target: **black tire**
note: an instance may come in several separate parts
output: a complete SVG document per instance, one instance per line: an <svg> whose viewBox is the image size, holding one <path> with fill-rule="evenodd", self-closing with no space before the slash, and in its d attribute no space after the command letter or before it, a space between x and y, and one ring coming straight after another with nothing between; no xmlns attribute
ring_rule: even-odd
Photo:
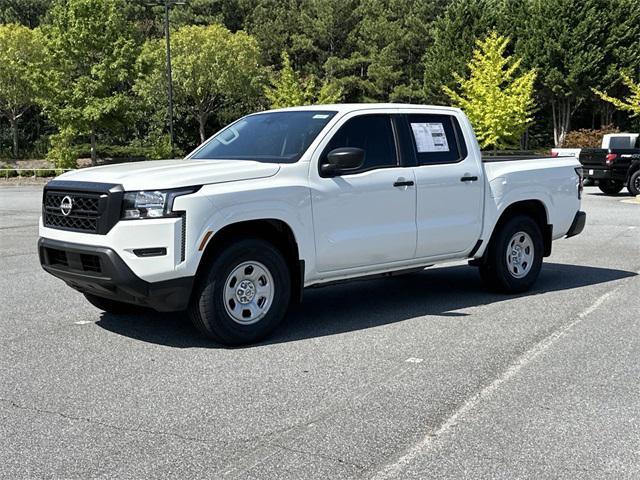
<svg viewBox="0 0 640 480"><path fill-rule="evenodd" d="M629 192L633 195L636 196L640 195L640 169L637 170L630 176L627 187Z"/></svg>
<svg viewBox="0 0 640 480"><path fill-rule="evenodd" d="M623 182L621 182L610 180L601 180L598 186L600 190L604 193L608 195L613 195L617 194L621 191L624 186Z"/></svg>
<svg viewBox="0 0 640 480"><path fill-rule="evenodd" d="M491 290L503 293L519 293L528 290L535 282L540 272L543 258L544 246L542 235L539 226L530 216L519 215L512 218L505 223L494 233L483 261L480 266L480 273L483 280ZM522 262L522 269L516 274L510 269L519 268L509 264L507 254L513 250L511 242L520 231L526 233L531 241L534 250L530 254L532 258L529 262ZM525 274L521 278L515 276ZM528 265L528 273L525 272Z"/></svg>
<svg viewBox="0 0 640 480"><path fill-rule="evenodd" d="M267 336L283 319L288 309L291 293L291 278L289 269L282 253L270 243L259 239L245 239L230 244L223 248L197 282L189 308L189 315L195 327L206 336L221 344L232 346L244 345L256 342ZM273 293L269 296L270 304L261 315L256 317L255 323L243 324L231 316L225 304L225 284L231 275L243 264L249 262L263 266L271 277ZM232 298L229 308L237 306L234 299L240 300L236 289L236 297ZM236 288L237 279L231 278L229 288ZM254 298L260 301L259 295L254 288ZM243 304L238 302L238 308L243 309Z"/></svg>
<svg viewBox="0 0 640 480"><path fill-rule="evenodd" d="M131 304L97 296L88 293L84 293L85 298L94 306L99 309L112 314L135 314L148 312L150 310L140 306Z"/></svg>

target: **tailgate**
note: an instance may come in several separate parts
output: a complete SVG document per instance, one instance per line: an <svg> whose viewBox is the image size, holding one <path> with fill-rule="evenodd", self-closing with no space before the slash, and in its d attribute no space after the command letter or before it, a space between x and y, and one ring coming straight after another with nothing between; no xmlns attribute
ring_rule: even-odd
<svg viewBox="0 0 640 480"><path fill-rule="evenodd" d="M606 162L606 157L609 151L604 149L583 148L580 153L579 160L582 165L586 167L590 167L603 168L607 167Z"/></svg>

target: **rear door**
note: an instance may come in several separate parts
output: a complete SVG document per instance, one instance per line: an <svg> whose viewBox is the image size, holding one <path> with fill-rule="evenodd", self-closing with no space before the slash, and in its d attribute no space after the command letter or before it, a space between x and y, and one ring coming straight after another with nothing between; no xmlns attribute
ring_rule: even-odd
<svg viewBox="0 0 640 480"><path fill-rule="evenodd" d="M408 113L404 114L407 141L415 160L415 173L417 193L417 244L416 257L438 257L459 255L472 249L480 236L483 218L483 175L481 161L468 149L458 119L454 115L447 113Z"/></svg>
<svg viewBox="0 0 640 480"><path fill-rule="evenodd" d="M312 163L310 175L313 219L316 249L316 267L319 272L328 272L381 265L414 258L416 244L416 197L414 173L412 168L401 164L396 138L398 134L391 113L356 112L348 115L337 124L320 147L320 153ZM365 159L362 168L334 177L324 177L320 174L318 166L324 163L328 152L339 147L357 147L365 150Z"/></svg>

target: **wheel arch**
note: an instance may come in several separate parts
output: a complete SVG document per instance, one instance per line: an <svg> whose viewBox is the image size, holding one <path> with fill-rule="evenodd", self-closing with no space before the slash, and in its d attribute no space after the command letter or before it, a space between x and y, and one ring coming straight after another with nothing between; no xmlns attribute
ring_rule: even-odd
<svg viewBox="0 0 640 480"><path fill-rule="evenodd" d="M245 238L257 238L267 241L275 246L284 256L291 274L291 299L298 304L302 298L302 292L304 284L304 276L305 262L300 257L300 252L295 234L290 225L281 219L269 218L240 221L228 224L216 231L204 240L203 253L198 265L195 277L197 281L219 252L235 240Z"/></svg>
<svg viewBox="0 0 640 480"><path fill-rule="evenodd" d="M534 199L516 201L503 210L494 226L487 246L493 241L495 235L504 224L516 215L525 215L531 217L538 225L542 233L543 238L544 250L543 256L547 257L551 254L553 235L553 225L549 224L549 216L546 206L542 200Z"/></svg>

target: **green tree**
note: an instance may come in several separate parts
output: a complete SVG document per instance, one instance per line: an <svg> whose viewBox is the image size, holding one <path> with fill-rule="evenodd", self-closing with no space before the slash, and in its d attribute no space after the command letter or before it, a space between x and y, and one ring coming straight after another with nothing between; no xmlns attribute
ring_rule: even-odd
<svg viewBox="0 0 640 480"><path fill-rule="evenodd" d="M11 131L13 156L17 158L19 153L19 131L18 122L27 110L36 104L42 82L42 71L44 60L44 48L42 36L38 29L33 30L21 25L9 24L0 26L0 116L5 116L9 123Z"/></svg>
<svg viewBox="0 0 640 480"><path fill-rule="evenodd" d="M52 63L49 81L50 87L44 104L46 113L67 139L71 132L90 136L92 165L97 161L97 135L102 130L108 130L118 123L126 120L130 105L132 76L137 50L131 26L123 14L125 5L123 0L57 0L50 12L50 24L43 26L47 41L47 51Z"/></svg>
<svg viewBox="0 0 640 480"><path fill-rule="evenodd" d="M33 28L37 27L51 5L52 0L0 0L0 23L18 23Z"/></svg>
<svg viewBox="0 0 640 480"><path fill-rule="evenodd" d="M290 47L293 42L292 38L302 32L300 21L300 0L257 0L246 20L245 25L246 31L255 38L259 45L264 65L279 65L282 50L291 54ZM294 65L298 56L294 56Z"/></svg>
<svg viewBox="0 0 640 480"><path fill-rule="evenodd" d="M612 2L603 0L528 0L524 2L510 1L509 22L509 33L515 40L515 52L522 58L524 67L536 69L538 73L539 91L546 104L550 105L555 145L561 146L567 133L571 128L571 120L580 106L594 97L590 89L599 84L606 70L606 49L609 26L606 21L607 11Z"/></svg>
<svg viewBox="0 0 640 480"><path fill-rule="evenodd" d="M467 79L454 72L454 77L460 86L457 92L446 86L442 88L455 104L464 110L469 117L482 149L491 146L501 148L512 146L517 143L532 119L532 115L535 105L533 93L536 74L534 70L530 70L518 76L517 72L522 61L504 55L510 40L493 31L486 39L476 41L477 47L468 66L471 75Z"/></svg>
<svg viewBox="0 0 640 480"><path fill-rule="evenodd" d="M262 69L259 64L260 54L256 41L243 31L232 33L223 26L214 24L209 26L187 26L176 30L171 37L173 85L175 106L179 113L197 121L199 128L199 137L202 143L207 137L207 123L211 117L222 122L258 107L262 88ZM138 75L135 90L151 107L163 108L166 104L165 45L162 40L151 40L144 45L138 64Z"/></svg>
<svg viewBox="0 0 640 480"><path fill-rule="evenodd" d="M632 117L640 116L640 83L634 82L630 76L622 72L621 76L623 84L629 89L630 95L622 99L616 98L596 89L593 90L601 99L612 104L618 109L629 112Z"/></svg>
<svg viewBox="0 0 640 480"><path fill-rule="evenodd" d="M640 72L640 35L637 30L640 23L640 0L617 0L609 3L608 8L601 10L602 20L607 24L605 42L602 46L605 56L603 63L603 70L595 75L596 83L593 90L606 91L610 95L617 97L624 95L628 86L622 80L621 71ZM600 125L608 125L613 122L614 104L596 95L593 113L600 112Z"/></svg>
<svg viewBox="0 0 640 480"><path fill-rule="evenodd" d="M359 80L365 100L384 101L412 101L422 98L423 65L420 60L430 43L429 30L431 24L444 9L448 2L440 0L362 0L356 11L359 20L350 36L351 48L346 66L351 66L351 81Z"/></svg>
<svg viewBox="0 0 640 480"><path fill-rule="evenodd" d="M485 37L488 32L495 26L498 9L495 3L489 0L459 0L450 3L445 12L429 25L429 45L426 49L422 60L424 97L429 103L438 104L446 104L446 99L442 94L443 85L451 88L456 84L452 72L464 76L467 72L467 65L472 55L476 39Z"/></svg>
<svg viewBox="0 0 640 480"><path fill-rule="evenodd" d="M242 29L246 17L252 6L252 0L191 0L184 4L175 6L171 12L171 24L177 27L192 25L199 25L206 26L216 22L224 25L233 32Z"/></svg>
<svg viewBox="0 0 640 480"><path fill-rule="evenodd" d="M257 0L246 20L246 28L257 40L262 51L265 64L281 66L281 54L284 50L289 56L293 68L305 75L332 78L336 76L335 60L349 55L351 48L348 37L358 21L356 11L359 0Z"/></svg>
<svg viewBox="0 0 640 480"><path fill-rule="evenodd" d="M265 95L272 108L281 108L293 106L307 105L314 103L326 104L339 102L342 96L342 89L334 82L325 81L318 90L317 81L313 75L304 80L296 73L292 67L288 54L282 51L282 62L283 66L279 73L269 87L265 88Z"/></svg>

